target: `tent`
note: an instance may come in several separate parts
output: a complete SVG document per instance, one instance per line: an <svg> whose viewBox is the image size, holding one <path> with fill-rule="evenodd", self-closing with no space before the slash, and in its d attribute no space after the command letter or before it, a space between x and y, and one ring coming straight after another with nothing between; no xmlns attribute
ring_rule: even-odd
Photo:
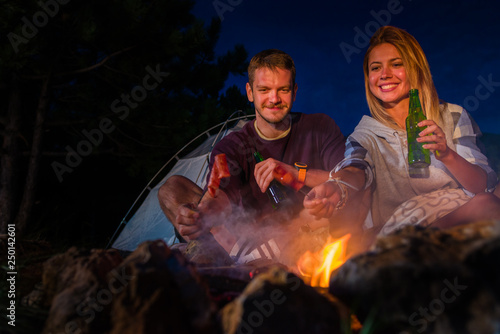
<svg viewBox="0 0 500 334"><path fill-rule="evenodd" d="M208 163L211 152L216 143L229 133L238 130L255 115L235 116L244 113L238 110L225 121L203 132L188 143L171 158L163 166L149 182L136 199L112 236L106 248L112 248L124 251L134 251L140 243L149 240L163 239L169 246L179 241L176 238L174 228L160 208L157 196L159 187L172 175L182 175L188 178L203 188L206 182L206 176L208 172ZM203 136L209 137L203 143L187 154L183 156L184 152ZM166 176L160 178L164 171L175 162L175 163ZM154 183L161 178L160 182Z"/></svg>

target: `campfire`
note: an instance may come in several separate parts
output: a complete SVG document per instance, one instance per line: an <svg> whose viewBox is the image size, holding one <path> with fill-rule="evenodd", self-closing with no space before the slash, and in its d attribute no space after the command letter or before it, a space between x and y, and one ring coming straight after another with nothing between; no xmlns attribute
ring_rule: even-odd
<svg viewBox="0 0 500 334"><path fill-rule="evenodd" d="M72 249L47 261L44 269L41 298L36 302L29 298L31 307L47 308L49 314L41 333L62 333L67 331L88 333L272 333L497 333L500 327L500 222L479 222L444 231L427 228L409 227L386 237L380 237L369 251L349 257L347 245L354 240L348 234L338 239L329 241L321 251L302 254L297 264L298 273L281 264L263 261L241 265L232 264L222 249L211 249L211 254L200 255L201 246L190 245L190 251L184 254L167 246L161 241L144 242L132 253L124 257L115 250L101 250L85 251Z"/></svg>
<svg viewBox="0 0 500 334"><path fill-rule="evenodd" d="M298 262L297 267L302 279L308 284L314 287L328 288L330 280L330 276L332 272L343 264L347 260L346 255L347 243L351 236L352 235L348 234L337 240L330 238L322 250L314 253L310 251L306 251L306 253L300 257Z"/></svg>

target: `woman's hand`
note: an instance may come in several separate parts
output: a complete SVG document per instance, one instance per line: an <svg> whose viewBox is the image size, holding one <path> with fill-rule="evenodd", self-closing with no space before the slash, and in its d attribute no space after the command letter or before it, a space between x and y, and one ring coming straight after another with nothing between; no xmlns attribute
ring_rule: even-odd
<svg viewBox="0 0 500 334"><path fill-rule="evenodd" d="M443 130L432 120L425 120L418 123L419 127L426 127L419 135L421 136L417 140L418 142L425 143L422 148L429 149L433 153L438 160L441 160L450 154L450 149L447 145L446 136Z"/></svg>
<svg viewBox="0 0 500 334"><path fill-rule="evenodd" d="M336 206L342 197L342 193L340 187L334 182L325 182L313 188L305 197L303 202L304 208L308 210L309 213L317 219L326 218L330 218L336 210Z"/></svg>
<svg viewBox="0 0 500 334"><path fill-rule="evenodd" d="M424 120L417 125L422 126L427 126L427 128L420 133L420 137L416 141L425 143L422 147L432 151L437 159L441 161L462 187L475 194L484 192L488 184L486 172L479 166L471 163L461 156L447 145L446 136L441 128L432 120Z"/></svg>

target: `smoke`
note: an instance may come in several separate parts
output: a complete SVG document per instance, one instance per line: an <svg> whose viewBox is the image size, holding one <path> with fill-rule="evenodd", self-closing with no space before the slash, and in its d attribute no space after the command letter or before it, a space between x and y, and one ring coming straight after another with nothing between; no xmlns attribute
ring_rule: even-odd
<svg viewBox="0 0 500 334"><path fill-rule="evenodd" d="M229 233L220 233L216 239L227 251L236 263L242 264L258 260L267 260L280 263L288 267L294 267L299 257L307 251L318 251L325 245L329 234L328 221L318 222L311 222L315 219L306 213L301 205L291 199L287 199L288 203L268 214L262 215L255 211L233 205L231 213L221 213L216 216L212 216L207 223L217 226L223 226ZM309 226L316 226L312 231Z"/></svg>

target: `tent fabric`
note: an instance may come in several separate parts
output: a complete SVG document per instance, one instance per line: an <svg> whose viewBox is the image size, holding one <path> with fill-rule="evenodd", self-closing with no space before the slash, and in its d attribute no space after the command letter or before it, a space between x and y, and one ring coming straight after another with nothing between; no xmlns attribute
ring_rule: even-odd
<svg viewBox="0 0 500 334"><path fill-rule="evenodd" d="M125 251L134 251L143 241L162 239L166 244L170 246L177 242L174 229L171 223L161 210L157 196L159 189L168 178L173 175L182 175L190 179L203 189L206 183L206 175L208 172L208 164L210 153L215 143L231 132L241 129L248 120L240 120L234 127L230 129L223 135L211 135L200 145L184 157L179 159L166 176L152 188L140 206L128 221L124 219L120 225L125 225L116 239L112 244L112 248Z"/></svg>

